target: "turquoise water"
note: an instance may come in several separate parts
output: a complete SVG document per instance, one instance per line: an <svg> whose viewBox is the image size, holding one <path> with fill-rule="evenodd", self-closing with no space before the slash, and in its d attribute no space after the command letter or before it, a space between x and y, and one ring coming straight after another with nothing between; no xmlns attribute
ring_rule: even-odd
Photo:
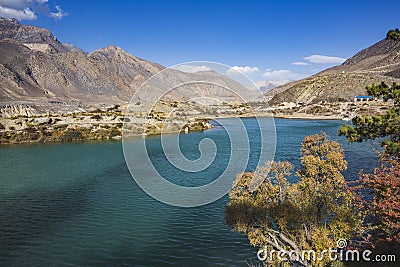
<svg viewBox="0 0 400 267"><path fill-rule="evenodd" d="M250 246L245 236L230 231L224 224L224 208L228 200L226 196L214 203L196 208L177 208L158 202L143 192L132 179L124 161L121 144L117 142L25 145L0 147L0 266L69 266L73 265L100 266L245 266L252 263L257 264L256 249ZM288 159L298 166L300 145L304 136L324 131L343 144L350 167L345 174L347 179L355 179L360 168L370 171L377 158L372 150L377 146L370 143L348 144L343 137L337 137L337 131L342 121L321 121L276 119L277 139L276 160ZM223 128L217 127L205 132L182 135L182 149L185 156L192 159L199 157L198 141L206 137L212 138L218 145L217 163L212 168L212 174L187 174L185 180L178 180L173 182L194 186L204 184L214 179L213 175L218 175L226 162L226 154L229 148ZM172 173L176 171L168 165L162 155L155 152L154 159L160 172ZM148 138L150 148L158 152L159 138ZM245 119L245 124L251 131L256 123L253 119ZM252 155L256 158L259 148L252 144ZM247 170L253 169L256 163L252 156ZM260 137L254 130L250 136L253 141Z"/></svg>

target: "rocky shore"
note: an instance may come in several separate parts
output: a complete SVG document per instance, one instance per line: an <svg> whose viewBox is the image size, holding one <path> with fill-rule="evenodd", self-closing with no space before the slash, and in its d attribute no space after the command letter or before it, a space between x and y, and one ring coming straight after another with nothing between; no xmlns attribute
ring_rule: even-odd
<svg viewBox="0 0 400 267"><path fill-rule="evenodd" d="M0 119L0 144L42 143L53 142L76 142L90 140L120 140L123 134L137 136L142 135L149 136L164 133L171 133L201 131L212 128L209 120L221 118L242 117L272 117L294 119L329 120L345 120L349 121L356 116L360 116L364 114L373 115L383 114L393 106L393 102L373 101L363 102L323 102L305 105L292 103L284 103L271 107L264 102L240 103L224 103L217 105L201 105L192 102L170 103L163 102L148 114L144 112L125 113L126 107L117 106L93 109L89 111L45 114L29 114L10 117ZM129 126L123 128L124 123Z"/></svg>
<svg viewBox="0 0 400 267"><path fill-rule="evenodd" d="M198 131L202 131L213 127L207 120L194 118L187 120L178 119L174 120L164 120L157 118L142 119L138 118L134 121L129 121L118 105L106 110L96 110L85 112L61 114L41 114L11 117L0 119L0 144L15 144L38 143L61 142L76 142L94 140L118 140L122 138L123 127L124 123L129 123L130 135L157 135L162 133L172 133Z"/></svg>
<svg viewBox="0 0 400 267"><path fill-rule="evenodd" d="M287 118L303 119L326 120L350 120L356 116L369 115L378 115L386 113L387 110L393 107L393 102L386 102L378 100L376 101L344 102L321 102L314 104L303 105L291 103L284 103L280 105L272 107L270 110L274 117Z"/></svg>

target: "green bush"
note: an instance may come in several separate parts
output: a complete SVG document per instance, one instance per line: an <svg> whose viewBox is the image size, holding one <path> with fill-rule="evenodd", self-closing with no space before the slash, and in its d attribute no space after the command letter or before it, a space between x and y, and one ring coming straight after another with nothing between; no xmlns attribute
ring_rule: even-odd
<svg viewBox="0 0 400 267"><path fill-rule="evenodd" d="M94 119L99 120L103 118L99 115L98 114L91 116L91 119Z"/></svg>
<svg viewBox="0 0 400 267"><path fill-rule="evenodd" d="M387 34L386 39L395 40L400 40L400 30L396 28L395 30L389 30Z"/></svg>
<svg viewBox="0 0 400 267"><path fill-rule="evenodd" d="M28 127L23 130L27 133L33 133L37 132L37 129L34 127L28 126L30 127Z"/></svg>
<svg viewBox="0 0 400 267"><path fill-rule="evenodd" d="M97 109L90 112L91 113L100 113L104 112L100 109Z"/></svg>
<svg viewBox="0 0 400 267"><path fill-rule="evenodd" d="M106 110L110 112L111 111L118 111L118 110L120 107L120 105L116 104L115 106L111 107L110 107Z"/></svg>
<svg viewBox="0 0 400 267"><path fill-rule="evenodd" d="M121 134L121 133L118 129L112 128L110 131L109 138L115 137L116 136L120 136Z"/></svg>
<svg viewBox="0 0 400 267"><path fill-rule="evenodd" d="M60 130L65 129L69 126L66 124L63 124L59 125L55 125L54 128L56 130Z"/></svg>
<svg viewBox="0 0 400 267"><path fill-rule="evenodd" d="M74 130L70 129L72 130L68 130L62 134L61 138L60 136L60 141L63 142L69 142L83 140L83 136L81 132L79 131Z"/></svg>

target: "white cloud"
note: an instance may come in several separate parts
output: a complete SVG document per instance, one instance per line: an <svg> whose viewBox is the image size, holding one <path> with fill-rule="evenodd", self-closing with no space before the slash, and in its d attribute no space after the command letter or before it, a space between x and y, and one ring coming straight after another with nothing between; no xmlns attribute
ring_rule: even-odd
<svg viewBox="0 0 400 267"><path fill-rule="evenodd" d="M44 14L48 16L52 17L57 20L62 18L69 14L62 10L60 6L55 6L56 10L52 13L48 5L48 0L0 0L0 16L7 18L14 18L18 20L34 20L38 18L38 14Z"/></svg>
<svg viewBox="0 0 400 267"><path fill-rule="evenodd" d="M293 74L294 75L290 70L278 70L274 71L269 69L263 73L263 77L264 77L268 80L284 80L293 78Z"/></svg>
<svg viewBox="0 0 400 267"><path fill-rule="evenodd" d="M288 80L290 81L302 79L308 76L309 75L295 73L289 70L284 69L282 70L274 70L268 69L261 75L269 81L275 81Z"/></svg>
<svg viewBox="0 0 400 267"><path fill-rule="evenodd" d="M346 59L344 58L331 56L317 55L313 55L309 56L304 58L304 59L309 61L310 62L320 64L339 64L343 63Z"/></svg>
<svg viewBox="0 0 400 267"><path fill-rule="evenodd" d="M234 73L240 72L247 75L250 74L254 73L259 72L259 69L257 67L243 66L234 66L227 70L226 74L229 75L236 74Z"/></svg>
<svg viewBox="0 0 400 267"><path fill-rule="evenodd" d="M36 15L31 9L27 8L21 10L5 7L4 7L0 5L0 16L6 18L14 18L18 20L33 20L37 19L37 16Z"/></svg>
<svg viewBox="0 0 400 267"><path fill-rule="evenodd" d="M179 65L172 68L174 69L189 73L193 73L201 71L208 71L212 70L212 69L204 65L197 66L193 65Z"/></svg>
<svg viewBox="0 0 400 267"><path fill-rule="evenodd" d="M50 17L52 17L56 20L62 19L64 17L68 15L68 13L64 12L61 8L61 7L57 5L55 8L56 8L57 12L50 12Z"/></svg>
<svg viewBox="0 0 400 267"><path fill-rule="evenodd" d="M309 65L309 63L303 62L293 62L292 65L304 66Z"/></svg>

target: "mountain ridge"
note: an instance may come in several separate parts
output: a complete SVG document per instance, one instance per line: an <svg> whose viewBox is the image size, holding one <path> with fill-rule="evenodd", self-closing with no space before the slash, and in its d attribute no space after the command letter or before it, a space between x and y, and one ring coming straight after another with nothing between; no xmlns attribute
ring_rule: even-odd
<svg viewBox="0 0 400 267"><path fill-rule="evenodd" d="M114 45L110 45L88 53L70 44L62 44L49 30L27 25L22 25L16 20L0 18L0 112L2 106L12 107L17 104L29 106L30 113L37 105L42 107L37 110L57 112L61 109L71 111L84 107L96 105L111 105L128 103L134 93L148 78L166 68L162 65L139 58ZM219 88L205 87L196 83L188 90L182 90L178 93L171 93L170 97L177 101L215 94L223 99L228 97L225 93L221 93ZM161 75L165 87L178 82L183 84L199 78L205 80L210 73L188 73L171 69ZM243 86L221 74L213 73L212 77L220 82L222 86L242 88ZM152 94L162 94L163 92L149 90L148 97ZM53 103L63 103L62 107ZM20 108L14 108L11 110L20 110Z"/></svg>
<svg viewBox="0 0 400 267"><path fill-rule="evenodd" d="M307 78L275 88L265 94L271 105L277 105L284 102L292 102L297 103L301 102L310 103L316 103L322 101L334 102L340 100L344 100L351 101L355 95L361 95L365 94L365 86L374 83L378 84L382 81L389 83L400 82L400 41L384 39L358 52L352 57L348 59L341 65L330 68Z"/></svg>

